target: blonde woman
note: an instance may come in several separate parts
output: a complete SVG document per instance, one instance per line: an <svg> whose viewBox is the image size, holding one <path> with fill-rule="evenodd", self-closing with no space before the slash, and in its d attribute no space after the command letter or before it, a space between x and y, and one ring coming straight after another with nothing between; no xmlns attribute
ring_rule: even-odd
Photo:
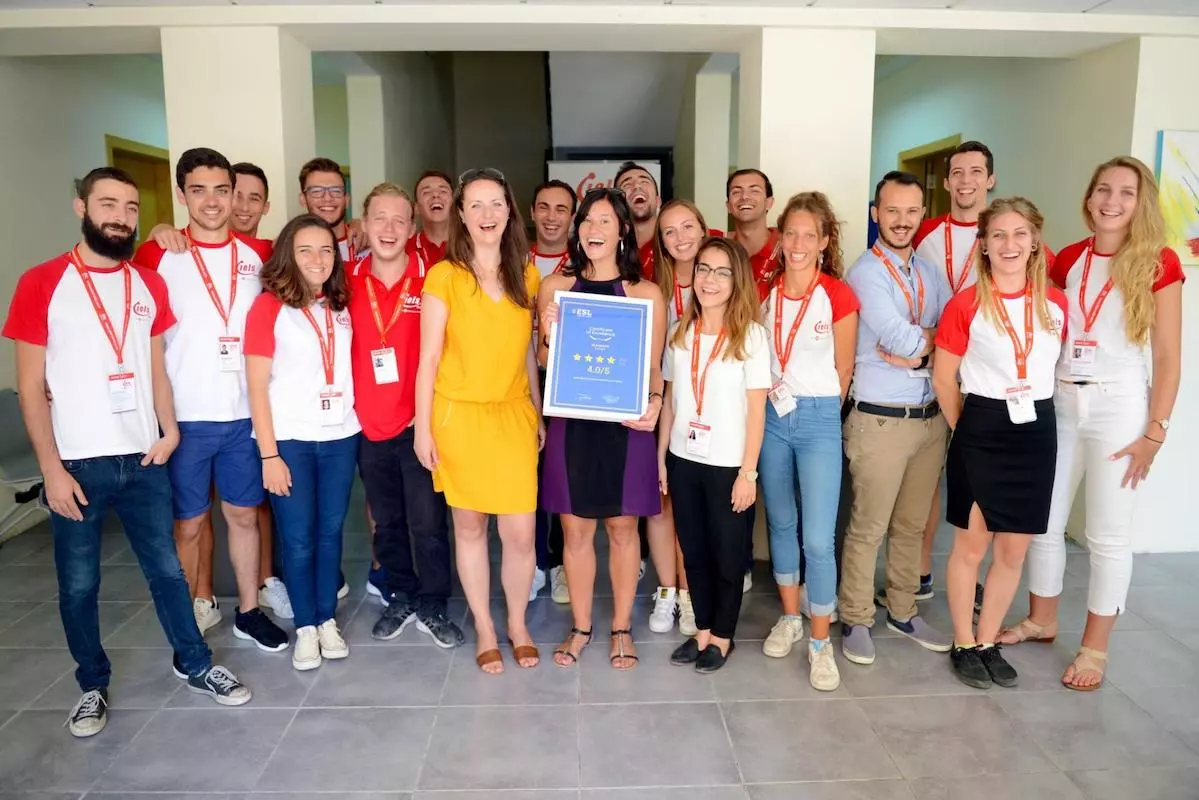
<svg viewBox="0 0 1199 800"><path fill-rule="evenodd" d="M1030 616L1001 636L1001 642L1053 641L1058 629L1057 615L1066 561L1064 533L1076 490L1086 475L1086 534L1091 563L1087 620L1080 651L1061 679L1068 688L1089 692L1102 684L1110 634L1125 606L1131 574L1136 488L1148 475L1154 459L1164 443L1180 380L1182 282L1184 277L1177 254L1165 247L1164 225L1153 175L1141 161L1120 156L1097 167L1083 199L1083 217L1094 235L1065 249L1058 255L1050 278L1064 290L1070 304L1069 335L1057 370L1058 452L1048 534L1034 542L1029 555Z"/></svg>
<svg viewBox="0 0 1199 800"><path fill-rule="evenodd" d="M1061 290L1049 285L1042 236L1043 218L1035 206L1023 197L996 200L980 216L976 285L956 295L947 305L937 331L933 386L947 422L954 432L947 457L947 520L956 530L947 572L948 597L955 641L950 654L953 671L963 683L976 688L1017 685L1018 677L996 644L1000 626L1015 593L1030 541L1047 530L1057 444L1053 397L1056 367L1066 322L1066 300ZM974 593L981 561L994 546L976 632L973 623Z"/></svg>

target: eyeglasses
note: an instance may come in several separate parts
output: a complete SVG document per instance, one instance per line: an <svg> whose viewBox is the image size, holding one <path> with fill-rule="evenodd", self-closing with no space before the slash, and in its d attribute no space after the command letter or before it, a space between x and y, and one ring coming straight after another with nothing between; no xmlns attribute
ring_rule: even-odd
<svg viewBox="0 0 1199 800"><path fill-rule="evenodd" d="M506 180L502 172L494 168L486 167L468 169L458 177L458 187L460 188L466 184L475 180L482 178L490 179L506 186Z"/></svg>
<svg viewBox="0 0 1199 800"><path fill-rule="evenodd" d="M718 267L714 268L706 264L696 264L694 272L696 277L705 277L710 276L722 281L731 281L733 277L733 272L730 268L724 267Z"/></svg>
<svg viewBox="0 0 1199 800"><path fill-rule="evenodd" d="M339 199L345 196L346 192L344 187L335 187L314 186L306 188L304 193L308 196L314 199L321 199L327 196L333 199Z"/></svg>

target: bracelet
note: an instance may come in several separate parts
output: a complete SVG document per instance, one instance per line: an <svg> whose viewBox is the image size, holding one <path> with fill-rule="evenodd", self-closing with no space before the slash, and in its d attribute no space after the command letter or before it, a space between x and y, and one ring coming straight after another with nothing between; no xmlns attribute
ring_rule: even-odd
<svg viewBox="0 0 1199 800"><path fill-rule="evenodd" d="M660 401L664 399L662 394L659 392L653 391L649 393L648 400L653 400L656 396Z"/></svg>
<svg viewBox="0 0 1199 800"><path fill-rule="evenodd" d="M1142 437L1152 442L1156 443L1160 445L1164 444L1164 439L1162 440L1155 439L1151 437L1146 434Z"/></svg>
<svg viewBox="0 0 1199 800"><path fill-rule="evenodd" d="M279 454L268 456L261 456L260 459L262 461L273 459L282 458Z"/></svg>

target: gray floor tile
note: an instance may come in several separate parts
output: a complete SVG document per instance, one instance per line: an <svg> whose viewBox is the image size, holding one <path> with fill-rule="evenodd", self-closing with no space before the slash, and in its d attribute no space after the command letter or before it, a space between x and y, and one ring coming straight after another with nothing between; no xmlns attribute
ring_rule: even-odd
<svg viewBox="0 0 1199 800"><path fill-rule="evenodd" d="M584 653L579 667L580 703L631 703L636 702L715 701L712 680L707 676L696 673L693 667L674 666L670 662L670 655L681 641L676 635L676 641L667 643L641 642L637 644L637 654L640 660L634 670L619 670L612 668L609 658L610 639L596 639ZM752 652L744 654L739 647L731 656L724 670L733 669L744 657L755 658Z"/></svg>
<svg viewBox="0 0 1199 800"><path fill-rule="evenodd" d="M52 547L52 538L47 527L43 529L30 529L0 544L0 566L26 563L35 553Z"/></svg>
<svg viewBox="0 0 1199 800"><path fill-rule="evenodd" d="M76 792L63 793L53 792L19 792L21 793L0 792L0 800L79 800L84 796L80 793Z"/></svg>
<svg viewBox="0 0 1199 800"><path fill-rule="evenodd" d="M578 714L576 709L552 707L530 708L457 707L439 709L419 783L420 789L522 789L575 788L579 781Z"/></svg>
<svg viewBox="0 0 1199 800"><path fill-rule="evenodd" d="M254 792L243 795L239 795L231 800L335 800L376 800L413 800L413 795L406 792L356 792L340 791L335 793L308 792L300 793L290 792L284 793ZM131 800L141 800L140 796ZM171 800L169 797L163 800Z"/></svg>
<svg viewBox="0 0 1199 800"><path fill-rule="evenodd" d="M213 708L208 710L182 709L160 711L98 781L96 788L105 791L243 791L251 789L263 765L274 749L296 712L290 710ZM203 742L204 758L196 759L195 748L198 742Z"/></svg>
<svg viewBox="0 0 1199 800"><path fill-rule="evenodd" d="M290 649L275 653L261 651L256 648L214 648L213 655L214 663L227 667L250 687L253 693L252 705L253 709L276 708L298 708L319 677L321 670L302 672L293 669L291 661L292 653ZM172 696L167 703L167 708L189 708L212 709L212 699L190 691L182 690ZM172 679L180 683L169 671Z"/></svg>
<svg viewBox="0 0 1199 800"><path fill-rule="evenodd" d="M1070 691L1061 682L1061 676L1076 654L1081 641L1082 631L1061 632L1052 644L1030 642L1003 648L1003 655L1019 673L1018 690L1023 691ZM1112 686L1108 682L1100 690L1107 691ZM967 687L966 692L974 692Z"/></svg>
<svg viewBox="0 0 1199 800"><path fill-rule="evenodd" d="M1194 800L1199 794L1199 769L1165 768L1142 768L1144 769L1112 770L1069 773L1069 777L1083 790L1088 800L1127 800L1132 797L1141 800Z"/></svg>
<svg viewBox="0 0 1199 800"><path fill-rule="evenodd" d="M297 715L257 783L255 790L364 791L408 791L415 787L422 758L436 711L429 709L304 709Z"/></svg>
<svg viewBox="0 0 1199 800"><path fill-rule="evenodd" d="M150 602L146 605L117 630L108 636L104 641L105 647L135 647L170 648L154 608Z"/></svg>
<svg viewBox="0 0 1199 800"><path fill-rule="evenodd" d="M103 571L99 595L100 601L146 601L150 600L149 588L140 566L122 565L111 565L105 567Z"/></svg>
<svg viewBox="0 0 1199 800"><path fill-rule="evenodd" d="M1173 735L1161 729L1147 713L1120 692L1068 693L995 693L994 701L1012 721L1022 739L1036 743L1062 770L1114 769L1142 766L1199 766L1199 756L1188 749Z"/></svg>
<svg viewBox="0 0 1199 800"><path fill-rule="evenodd" d="M23 601L42 602L56 600L58 591L56 573L52 565L29 566L18 565L0 568L0 601Z"/></svg>
<svg viewBox="0 0 1199 800"><path fill-rule="evenodd" d="M1136 554L1134 558L1134 566L1131 581L1131 586L1167 586L1175 583L1180 579L1171 568L1171 564L1177 561L1180 554Z"/></svg>
<svg viewBox="0 0 1199 800"><path fill-rule="evenodd" d="M1199 686L1199 661L1195 657L1195 653L1172 637L1160 631L1131 631L1115 630L1111 636L1106 677L1120 689L1160 686Z"/></svg>
<svg viewBox="0 0 1199 800"><path fill-rule="evenodd" d="M899 695L926 695L968 692L953 674L947 655L928 651L907 638L887 638L875 638L876 659L874 664L867 666L855 664L844 658L839 642L834 642L838 664L844 687L855 697L891 697Z"/></svg>
<svg viewBox="0 0 1199 800"><path fill-rule="evenodd" d="M579 794L577 789L567 790L526 790L506 791L499 793L491 790L471 791L456 791L416 792L413 796L413 800L577 800Z"/></svg>
<svg viewBox="0 0 1199 800"><path fill-rule="evenodd" d="M1155 627L1164 631L1199 631L1199 596L1190 583L1181 582L1165 586L1148 587L1136 586L1131 588L1128 597L1128 609L1146 620Z"/></svg>
<svg viewBox="0 0 1199 800"><path fill-rule="evenodd" d="M1170 636L1180 642L1193 651L1199 652L1199 632L1172 632Z"/></svg>
<svg viewBox="0 0 1199 800"><path fill-rule="evenodd" d="M106 649L107 654L112 665L112 673L109 697L114 711L126 709L159 709L180 690L182 683L171 673L171 651L167 649ZM78 700L80 692L72 671L61 677L33 703L32 708L70 710ZM187 696L199 698L195 693L184 691ZM210 706L212 701L204 697L205 706Z"/></svg>
<svg viewBox="0 0 1199 800"><path fill-rule="evenodd" d="M1088 612L1088 590L1085 586L1065 587L1061 595L1058 617L1060 632L1080 632L1084 630ZM1029 595L1027 591L1020 591L1014 598L1009 611L1005 618L1005 624L1014 625L1027 616L1029 608ZM1117 628L1122 631L1143 630L1151 630L1155 627L1147 620L1131 610L1120 616Z"/></svg>
<svg viewBox="0 0 1199 800"><path fill-rule="evenodd" d="M666 704L639 703L635 705L611 705L583 706L580 711L579 751L581 755L581 783L585 787L712 785L739 783L740 777L716 703L688 703Z"/></svg>
<svg viewBox="0 0 1199 800"><path fill-rule="evenodd" d="M754 784L747 787L750 800L913 800L913 794L903 780L880 780L878 781L847 781L816 783L792 783Z"/></svg>
<svg viewBox="0 0 1199 800"><path fill-rule="evenodd" d="M623 788L618 790L608 789L581 789L581 800L601 800L601 798L619 798L619 800L747 800L749 796L742 786L714 786L712 787L694 787L637 789ZM508 800L507 795L502 800Z"/></svg>
<svg viewBox="0 0 1199 800"><path fill-rule="evenodd" d="M0 708L19 709L25 708L47 688L76 666L66 650L43 649L39 650L0 650Z"/></svg>
<svg viewBox="0 0 1199 800"><path fill-rule="evenodd" d="M1199 754L1199 685L1188 687L1164 687L1123 689L1123 693L1144 710L1161 726L1177 736L1193 750Z"/></svg>
<svg viewBox="0 0 1199 800"><path fill-rule="evenodd" d="M771 629L777 621L782 612L777 592L769 593L752 592L743 596L741 610L737 624L736 637L739 644L763 640L768 636ZM808 626L805 619L805 633Z"/></svg>
<svg viewBox="0 0 1199 800"><path fill-rule="evenodd" d="M0 736L0 790L11 791L43 790L48 791L86 791L96 779L125 748L150 719L152 712L132 711L117 712L110 713L106 729L99 735L83 740L74 739L63 726L65 714L58 711L26 711L10 722Z"/></svg>
<svg viewBox="0 0 1199 800"><path fill-rule="evenodd" d="M118 793L102 792L91 792L86 795L87 800L243 800L244 796L240 794L210 793L140 793L133 794L122 792Z"/></svg>
<svg viewBox="0 0 1199 800"><path fill-rule="evenodd" d="M6 631L27 615L39 607L40 603L30 602L0 602L0 632Z"/></svg>
<svg viewBox="0 0 1199 800"><path fill-rule="evenodd" d="M1055 772L1035 774L1010 774L981 776L964 779L924 779L911 782L911 787L916 797L926 800L957 800L961 798L978 797L988 800L1085 800L1085 796L1064 774Z"/></svg>
<svg viewBox="0 0 1199 800"><path fill-rule="evenodd" d="M316 681L304 702L305 707L370 706L437 706L452 660L456 653L435 648L364 647L352 648L349 658L325 662L316 671Z"/></svg>
<svg viewBox="0 0 1199 800"><path fill-rule="evenodd" d="M1040 772L1053 770L1052 764L1026 734L1015 727L989 697L977 693L970 695L861 700L857 701L905 778L950 778L1013 772ZM1035 699L1050 695L1027 695Z"/></svg>
<svg viewBox="0 0 1199 800"><path fill-rule="evenodd" d="M835 692L824 692L813 689L809 680L808 643L807 639L797 643L789 656L781 659L767 657L761 653L761 643L756 641L746 642L743 650L740 644L729 667L710 676L718 699L723 702L749 700L781 699L792 700L825 700L851 697L844 683ZM849 666L838 653L835 657L842 675Z"/></svg>
<svg viewBox="0 0 1199 800"><path fill-rule="evenodd" d="M57 602L40 604L37 608L0 635L0 648L22 647L33 648L66 648L67 644ZM99 625L102 641L145 607L145 602L99 602Z"/></svg>
<svg viewBox="0 0 1199 800"><path fill-rule="evenodd" d="M723 708L735 755L745 781L752 783L798 781L858 780L901 777L892 761L874 733L866 716L853 700L831 702L750 702L727 704Z"/></svg>
<svg viewBox="0 0 1199 800"><path fill-rule="evenodd" d="M502 676L485 676L475 662L473 646L469 645L456 652L441 700L442 705L576 705L579 701L580 670L576 668L565 669L555 666L552 659L552 645L539 645L541 663L534 669L522 669L513 658L511 649L505 644L500 647L504 658L504 672Z"/></svg>

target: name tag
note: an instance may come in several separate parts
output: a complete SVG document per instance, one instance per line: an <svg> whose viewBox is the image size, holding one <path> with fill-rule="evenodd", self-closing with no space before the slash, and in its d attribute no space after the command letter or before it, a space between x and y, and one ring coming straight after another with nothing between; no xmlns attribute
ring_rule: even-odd
<svg viewBox="0 0 1199 800"><path fill-rule="evenodd" d="M1036 411L1032 395L1031 387L1022 383L1007 389L1007 406L1010 420L1015 424L1023 424L1033 422L1037 419Z"/></svg>
<svg viewBox="0 0 1199 800"><path fill-rule="evenodd" d="M111 413L120 413L137 410L135 375L131 372L110 374L108 377L109 383L109 401Z"/></svg>
<svg viewBox="0 0 1199 800"><path fill-rule="evenodd" d="M225 372L239 372L243 369L242 350L242 344L239 337L220 337L218 343L220 371Z"/></svg>
<svg viewBox="0 0 1199 800"><path fill-rule="evenodd" d="M794 411L797 405L795 399L788 388L782 380L778 380L767 395L777 415L781 418Z"/></svg>
<svg viewBox="0 0 1199 800"><path fill-rule="evenodd" d="M1095 373L1098 345L1097 341L1089 340L1076 340L1071 343L1070 362L1070 376L1075 377L1081 377L1085 378L1094 377Z"/></svg>
<svg viewBox="0 0 1199 800"><path fill-rule="evenodd" d="M705 458L709 457L711 441L711 427L701 423L692 421L689 425L686 446L686 452L690 455Z"/></svg>
<svg viewBox="0 0 1199 800"><path fill-rule="evenodd" d="M370 351L375 382L379 385L398 382L398 367L394 348L389 347Z"/></svg>
<svg viewBox="0 0 1199 800"><path fill-rule="evenodd" d="M908 372L910 378L931 379L931 371L927 368L922 368L918 369L909 369Z"/></svg>
<svg viewBox="0 0 1199 800"><path fill-rule="evenodd" d="M321 424L327 426L341 425L344 420L344 413L343 396L341 392L327 390L320 393L320 412Z"/></svg>

